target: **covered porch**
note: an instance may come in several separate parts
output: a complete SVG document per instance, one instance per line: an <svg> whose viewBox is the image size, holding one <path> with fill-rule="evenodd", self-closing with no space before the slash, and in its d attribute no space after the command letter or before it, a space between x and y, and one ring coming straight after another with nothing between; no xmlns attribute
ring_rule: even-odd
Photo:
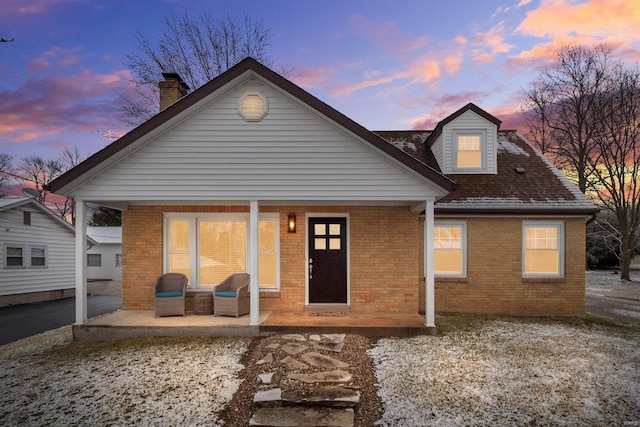
<svg viewBox="0 0 640 427"><path fill-rule="evenodd" d="M143 337L182 336L216 337L223 336L238 336L251 337L280 333L350 333L368 336L399 336L403 337L435 334L435 328L430 328L425 325L424 317L419 314L395 314L363 315L340 313L315 314L307 313L290 314L261 311L258 315L258 325L251 324L251 317L247 315L238 318L222 316L198 315L188 312L186 316L178 316L155 318L153 310L123 310L90 319L82 323L73 324L74 341L82 342Z"/></svg>

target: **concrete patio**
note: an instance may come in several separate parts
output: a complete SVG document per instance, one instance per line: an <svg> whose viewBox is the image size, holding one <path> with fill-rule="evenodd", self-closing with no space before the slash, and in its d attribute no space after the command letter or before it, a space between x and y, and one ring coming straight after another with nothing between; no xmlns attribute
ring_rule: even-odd
<svg viewBox="0 0 640 427"><path fill-rule="evenodd" d="M435 334L435 329L426 327L424 317L418 314L410 315L360 315L337 313L315 314L304 313L296 314L287 314L267 312L260 312L259 325L249 325L249 316L233 317L206 315L196 315L188 311L186 316L176 316L155 318L153 310L122 310L91 319L86 323L73 325L73 333L74 341L96 341L127 338L167 336L256 336L277 333L299 333L303 332L326 333L353 333L368 336L409 336Z"/></svg>

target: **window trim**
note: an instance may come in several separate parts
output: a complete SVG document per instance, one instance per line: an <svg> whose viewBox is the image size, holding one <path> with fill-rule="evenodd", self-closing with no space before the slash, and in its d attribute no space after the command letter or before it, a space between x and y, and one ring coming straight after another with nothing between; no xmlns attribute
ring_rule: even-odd
<svg viewBox="0 0 640 427"><path fill-rule="evenodd" d="M542 220L540 221L523 221L522 226L522 238L521 242L522 246L522 278L565 278L565 225L564 221L556 221ZM526 232L529 227L536 228L556 228L558 238L557 243L559 274L535 273L526 273L526 254L528 250L526 247Z"/></svg>
<svg viewBox="0 0 640 427"><path fill-rule="evenodd" d="M454 129L452 133L453 141L452 171L458 173L471 173L486 172L488 167L487 164L487 133L486 129ZM480 136L481 167L458 167L458 136Z"/></svg>
<svg viewBox="0 0 640 427"><path fill-rule="evenodd" d="M28 268L27 261L29 259L28 254L28 244L12 243L4 243L4 269L24 269ZM10 248L17 248L22 249L22 253L21 257L22 261L21 265L9 265L8 261L9 257L8 250ZM11 258L17 258L16 256Z"/></svg>
<svg viewBox="0 0 640 427"><path fill-rule="evenodd" d="M47 245L19 243L13 243L9 242L3 244L4 251L3 268L6 269L43 269L48 268L49 254ZM8 257L9 259L8 250L10 248L18 248L22 249L22 253L21 257L23 265L15 266L8 265ZM44 265L33 265L32 258L34 249L42 249L44 252Z"/></svg>
<svg viewBox="0 0 640 427"><path fill-rule="evenodd" d="M434 276L437 278L467 278L467 258L468 254L467 233L467 221L443 220L434 220L434 230L438 227L461 227L461 240L462 262L462 273L437 273L435 270L435 258L434 261ZM436 249L435 244L435 235L432 236L434 245L434 259L435 257L435 252L443 249Z"/></svg>
<svg viewBox="0 0 640 427"><path fill-rule="evenodd" d="M169 226L170 221L189 221L190 225L189 235L190 259L190 268L192 275L188 285L188 289L211 289L213 286L204 286L200 284L198 264L198 233L200 221L245 221L247 225L246 246L246 258L247 262L246 269L248 269L250 260L249 253L249 213L245 212L231 213L203 213L197 212L187 213L165 212L163 224L163 271L168 272ZM279 292L281 284L280 239L280 212L260 213L259 215L259 221L272 221L275 223L274 234L276 273L275 271L276 280L275 287L259 287L259 292ZM261 252L259 250L258 258Z"/></svg>

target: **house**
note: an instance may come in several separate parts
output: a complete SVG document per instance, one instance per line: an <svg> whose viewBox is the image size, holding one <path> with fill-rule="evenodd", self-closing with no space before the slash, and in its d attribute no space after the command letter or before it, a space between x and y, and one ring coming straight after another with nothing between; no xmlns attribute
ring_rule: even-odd
<svg viewBox="0 0 640 427"><path fill-rule="evenodd" d="M87 235L98 243L87 251L87 280L102 280L121 281L122 277L122 228L113 226L87 226Z"/></svg>
<svg viewBox="0 0 640 427"><path fill-rule="evenodd" d="M123 309L152 309L154 280L164 272L182 272L188 276L190 293L208 290L229 274L246 271L251 274L250 325L257 325L259 310L300 313L327 310L363 314L424 312L426 327L435 328L435 310L486 313L570 315L584 313L585 222L596 208L515 131L499 131L500 121L471 103L440 122L432 132L387 132L373 133L249 57L200 88L183 97L187 88L176 74L166 74L160 88L163 111L52 182L49 189L76 199L78 219L86 216L86 204L91 202L123 211ZM77 251L77 288L85 286L84 252ZM78 239L86 233L82 221L78 220ZM79 299L78 314L87 302Z"/></svg>
<svg viewBox="0 0 640 427"><path fill-rule="evenodd" d="M31 198L0 198L0 306L49 300L75 296L75 228L42 204ZM97 244L91 238L85 238L83 247Z"/></svg>

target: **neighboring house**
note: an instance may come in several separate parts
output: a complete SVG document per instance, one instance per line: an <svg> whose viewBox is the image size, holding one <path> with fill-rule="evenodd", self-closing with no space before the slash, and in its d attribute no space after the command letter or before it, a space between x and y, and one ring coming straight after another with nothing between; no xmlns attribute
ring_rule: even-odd
<svg viewBox="0 0 640 427"><path fill-rule="evenodd" d="M87 229L87 235L99 244L93 247L87 251L87 279L92 280L106 280L121 281L122 277L122 227L94 226L89 226Z"/></svg>
<svg viewBox="0 0 640 427"><path fill-rule="evenodd" d="M0 306L57 299L75 295L75 228L40 203L30 198L0 198ZM96 244L94 240L88 239L88 244Z"/></svg>
<svg viewBox="0 0 640 427"><path fill-rule="evenodd" d="M250 57L180 100L186 88L176 75L168 74L160 85L161 100L179 99L155 116L54 181L50 190L76 198L78 218L86 217L86 203L91 202L122 210L123 230L123 309L152 309L154 280L165 271L186 273L191 292L209 289L230 274L245 271L251 273L251 324L258 324L258 310L297 312L329 310L358 314L415 313L424 310L426 326L435 327L434 310L485 313L571 315L584 313L585 222L597 209L514 131L499 131L500 121L471 103L442 121L433 132L371 132ZM78 254L79 278L87 270Z"/></svg>

